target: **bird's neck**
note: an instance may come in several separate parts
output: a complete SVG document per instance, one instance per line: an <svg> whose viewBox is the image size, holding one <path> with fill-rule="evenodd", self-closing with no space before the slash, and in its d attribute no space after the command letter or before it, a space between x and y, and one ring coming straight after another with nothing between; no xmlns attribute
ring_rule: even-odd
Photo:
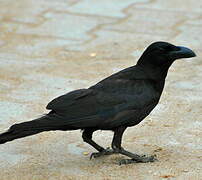
<svg viewBox="0 0 202 180"><path fill-rule="evenodd" d="M161 66L157 66L150 64L145 64L143 65L139 64L138 66L143 70L146 75L147 78L150 79L157 81L165 81L166 75L167 77L168 70L170 66L172 63L168 64L165 64Z"/></svg>

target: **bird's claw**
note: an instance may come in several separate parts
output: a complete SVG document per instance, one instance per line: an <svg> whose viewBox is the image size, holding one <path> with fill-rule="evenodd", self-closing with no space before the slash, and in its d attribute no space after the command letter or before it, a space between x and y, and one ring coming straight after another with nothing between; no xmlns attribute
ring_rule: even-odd
<svg viewBox="0 0 202 180"><path fill-rule="evenodd" d="M112 149L108 148L106 148L106 149L100 152L96 152L91 154L90 159L95 158L106 155L110 155L114 153L114 151Z"/></svg>
<svg viewBox="0 0 202 180"><path fill-rule="evenodd" d="M129 159L123 159L119 161L119 165L127 164L136 163L145 163L157 161L159 160L156 158L156 155L149 156L143 155L141 156L137 157L139 158Z"/></svg>

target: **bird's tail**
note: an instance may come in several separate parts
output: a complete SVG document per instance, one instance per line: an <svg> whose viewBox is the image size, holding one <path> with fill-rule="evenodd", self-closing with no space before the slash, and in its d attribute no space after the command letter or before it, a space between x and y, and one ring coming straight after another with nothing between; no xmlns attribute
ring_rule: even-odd
<svg viewBox="0 0 202 180"><path fill-rule="evenodd" d="M1 134L0 135L0 144L2 144L12 140L28 136L40 133L44 131L56 130L60 130L56 123L54 123L58 121L57 120L55 121L52 119L55 118L51 116L47 114L48 115L44 115L44 116L34 120L21 123L12 125L7 131Z"/></svg>

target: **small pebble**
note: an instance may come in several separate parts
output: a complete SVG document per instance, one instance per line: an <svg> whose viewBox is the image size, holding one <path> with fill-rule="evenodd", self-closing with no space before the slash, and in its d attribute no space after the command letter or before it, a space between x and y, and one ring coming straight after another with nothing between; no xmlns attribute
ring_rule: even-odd
<svg viewBox="0 0 202 180"><path fill-rule="evenodd" d="M91 57L95 57L96 55L96 53L91 53L90 55Z"/></svg>
<svg viewBox="0 0 202 180"><path fill-rule="evenodd" d="M83 155L87 156L88 154L89 156L89 152L83 152Z"/></svg>

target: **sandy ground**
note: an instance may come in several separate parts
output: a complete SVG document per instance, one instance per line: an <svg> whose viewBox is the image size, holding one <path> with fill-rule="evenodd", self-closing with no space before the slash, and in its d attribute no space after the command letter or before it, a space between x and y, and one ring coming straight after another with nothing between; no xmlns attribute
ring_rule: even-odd
<svg viewBox="0 0 202 180"><path fill-rule="evenodd" d="M0 146L0 180L43 180L48 179L52 180L75 179L124 179L147 180L175 179L180 180L202 180L202 83L201 79L202 75L202 1L188 0L171 0L167 1L155 0L104 0L100 1L62 0L55 1L49 0L0 0L0 110L1 114L0 123L0 132L6 130L10 125L35 118L46 112L45 107L47 103L55 97L75 89L88 87L105 77L124 68L135 64L145 47L152 42L160 40L168 41L178 45L183 45L194 49L198 56L193 59L177 61L171 68L168 75L166 86L159 104L153 112L142 122L137 126L128 129L124 136L123 146L130 151L142 154L156 154L159 160L158 162L143 164L135 164L119 166L117 162L124 156L118 155L89 160L90 153L94 152L93 148L83 142L79 131L65 132L48 132L7 143ZM95 132L94 138L98 143L106 147L110 145L112 132Z"/></svg>

